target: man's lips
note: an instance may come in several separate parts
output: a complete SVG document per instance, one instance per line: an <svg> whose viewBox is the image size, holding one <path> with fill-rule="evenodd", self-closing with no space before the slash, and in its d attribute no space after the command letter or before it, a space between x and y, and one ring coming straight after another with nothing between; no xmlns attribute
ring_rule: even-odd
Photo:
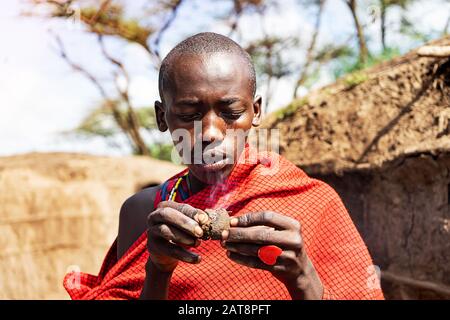
<svg viewBox="0 0 450 320"><path fill-rule="evenodd" d="M234 162L232 161L232 157L230 154L223 152L219 151L215 151L213 152L204 153L199 157L195 157L193 154L193 164L198 164L202 165L209 164L217 163L222 161L226 161L229 163Z"/></svg>
<svg viewBox="0 0 450 320"><path fill-rule="evenodd" d="M196 164L196 165L201 167L204 171L212 172L219 171L226 167L227 165L231 164L231 162L229 158L225 158L216 162L210 163L206 163Z"/></svg>
<svg viewBox="0 0 450 320"><path fill-rule="evenodd" d="M216 172L221 170L228 164L224 161L220 161L215 163L209 164L203 164L201 165L203 170L205 171L212 172Z"/></svg>

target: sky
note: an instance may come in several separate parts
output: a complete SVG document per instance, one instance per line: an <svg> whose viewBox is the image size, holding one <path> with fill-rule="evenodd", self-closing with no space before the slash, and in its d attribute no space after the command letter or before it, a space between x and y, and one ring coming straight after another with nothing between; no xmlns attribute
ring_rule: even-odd
<svg viewBox="0 0 450 320"><path fill-rule="evenodd" d="M115 156L130 154L130 149L122 136L116 137L117 146L113 147L102 138L81 139L64 133L76 127L80 122L101 99L97 89L81 75L73 71L58 55L52 32L60 35L71 58L93 72L101 79L109 79L112 68L102 59L96 40L76 24L68 22L21 16L23 9L23 0L0 0L0 156L31 152L44 152L63 151ZM157 83L157 73L151 65L142 49L136 45L110 40L106 45L110 52L124 61L131 75L130 92L133 103L138 106L149 106L158 98ZM163 56L178 42L191 34L202 31L212 31L227 34L227 26L212 17L218 11L226 9L226 5L205 6L200 4L201 0L191 0L180 8L177 19L162 39L161 52ZM282 36L298 35L307 42L313 29L313 10L299 11L294 4L295 0L282 0L280 5L266 16L264 26L269 34ZM319 41L324 43L342 40L354 31L348 11L342 0L328 0L323 17L323 24ZM450 1L418 1L407 14L418 23L421 30L439 30L444 26L450 12ZM293 77L278 82L273 89L269 110L272 111L289 103L292 97ZM256 15L244 16L240 23L243 42L257 38L261 29L254 26L261 22ZM405 51L415 45L400 36L391 37L387 40L397 44ZM377 25L368 23L367 37L379 37ZM370 1L363 1L368 5L359 9L364 18L371 9ZM331 80L324 76L314 87L320 86ZM132 4L139 8L139 0L134 0ZM264 88L258 87L259 93L264 94ZM394 9L390 14L394 16L399 13ZM292 52L294 59L299 53Z"/></svg>

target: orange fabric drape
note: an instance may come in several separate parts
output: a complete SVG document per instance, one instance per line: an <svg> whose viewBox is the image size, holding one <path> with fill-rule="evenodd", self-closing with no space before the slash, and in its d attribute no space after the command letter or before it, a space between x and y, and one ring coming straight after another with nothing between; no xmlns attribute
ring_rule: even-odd
<svg viewBox="0 0 450 320"><path fill-rule="evenodd" d="M209 186L188 198L184 202L201 209L210 208L227 208L235 217L249 212L269 210L289 216L301 222L304 246L320 277L324 287L324 299L383 299L383 295L374 276L374 270L370 255L341 200L334 190L324 182L308 177L303 171L279 155L271 152L257 152L247 145L238 163L224 183ZM169 299L196 299L200 300L221 299L290 299L290 295L284 285L266 271L249 268L237 264L227 258L225 252L218 241L203 241L201 246L192 250L202 254L202 262L196 265L180 262L172 277L169 290ZM137 299L142 289L145 276L145 264L149 255L146 246L147 238L145 232L128 250L118 262L116 256L116 242L109 250L98 275L68 273L64 279L64 285L72 299ZM184 170L170 179L175 179L187 171Z"/></svg>

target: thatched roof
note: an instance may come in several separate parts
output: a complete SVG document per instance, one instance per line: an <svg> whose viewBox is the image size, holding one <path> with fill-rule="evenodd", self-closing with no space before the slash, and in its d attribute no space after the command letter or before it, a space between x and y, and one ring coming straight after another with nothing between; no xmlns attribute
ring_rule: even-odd
<svg viewBox="0 0 450 320"><path fill-rule="evenodd" d="M450 151L450 56L448 52L450 36L430 43L426 48L414 50L405 55L366 70L352 74L333 84L320 89L299 100L294 101L287 107L271 114L264 121L262 127L280 129L281 154L311 174L348 171L378 167L408 155L424 153L437 154ZM428 55L430 46L442 48L434 57Z"/></svg>

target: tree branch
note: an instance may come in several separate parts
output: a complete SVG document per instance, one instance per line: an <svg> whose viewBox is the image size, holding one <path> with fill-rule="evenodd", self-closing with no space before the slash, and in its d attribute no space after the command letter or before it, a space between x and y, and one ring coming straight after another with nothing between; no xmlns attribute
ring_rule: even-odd
<svg viewBox="0 0 450 320"><path fill-rule="evenodd" d="M59 51L58 53L63 60L74 70L81 73L82 74L93 83L96 88L97 88L101 95L105 100L110 100L110 99L106 93L106 91L104 88L93 74L92 74L80 65L72 61L68 56L62 41L58 34L52 33L55 39L58 46Z"/></svg>
<svg viewBox="0 0 450 320"><path fill-rule="evenodd" d="M183 1L184 0L176 0L171 9L169 16L164 24L158 32L154 41L154 53L160 63L162 60L160 54L160 47L159 47L161 39L166 30L169 28L175 19L179 8Z"/></svg>
<svg viewBox="0 0 450 320"><path fill-rule="evenodd" d="M306 56L306 60L303 66L302 71L295 85L293 95L293 99L297 98L297 92L299 87L306 81L308 74L309 69L311 64L313 60L313 52L314 52L320 28L323 9L326 0L319 0L319 4L318 11L316 17L314 32L312 36L310 44L307 50Z"/></svg>
<svg viewBox="0 0 450 320"><path fill-rule="evenodd" d="M139 154L145 155L149 155L149 151L145 144L140 133L140 125L136 114L132 105L131 101L129 97L129 76L122 62L113 57L108 53L104 44L102 35L98 35L98 39L102 52L106 59L118 67L121 73L125 79L126 84L124 89L119 86L116 75L115 85L121 97L125 103L127 107L127 115L125 124L122 121L122 128L129 134L134 143L135 147Z"/></svg>
<svg viewBox="0 0 450 320"><path fill-rule="evenodd" d="M230 17L230 20L232 20L229 32L228 33L228 37L231 37L236 30L237 30L240 18L243 12L242 4L241 4L239 0L234 0L233 3L233 13L234 13L232 17Z"/></svg>
<svg viewBox="0 0 450 320"><path fill-rule="evenodd" d="M101 3L100 7L92 17L88 19L82 15L80 17L81 20L90 27L93 28L98 21L99 18L102 13L106 11L111 4L111 0L105 0ZM153 61L156 69L159 64L160 60L147 44L143 42L139 41L134 41L134 43L138 44L149 54L150 58L155 58L156 56L156 61ZM105 35L109 34L112 35L116 35L114 32L110 33L106 32L100 33L94 32L100 35ZM122 37L120 34L117 36Z"/></svg>
<svg viewBox="0 0 450 320"><path fill-rule="evenodd" d="M75 71L80 73L86 77L98 90L101 96L105 102L107 107L111 110L113 116L117 124L121 129L130 142L130 144L133 144L133 140L130 138L126 124L123 119L121 114L117 107L116 103L113 102L114 100L108 96L105 89L94 75L80 65L71 60L68 56L66 50L60 36L52 32L51 33L55 39L58 46L59 52L60 57Z"/></svg>
<svg viewBox="0 0 450 320"><path fill-rule="evenodd" d="M447 20L442 32L442 36L443 36L447 35L449 26L450 26L450 15L447 19Z"/></svg>
<svg viewBox="0 0 450 320"><path fill-rule="evenodd" d="M104 0L101 4L99 9L95 14L89 21L85 21L87 24L92 25L96 23L98 18L107 8L110 5L111 1L112 0Z"/></svg>
<svg viewBox="0 0 450 320"><path fill-rule="evenodd" d="M351 12L355 27L358 39L359 46L360 52L360 61L362 64L366 63L369 53L367 46L366 41L363 30L363 28L359 20L359 18L357 12L357 4L356 0L345 0L345 2L348 6Z"/></svg>

